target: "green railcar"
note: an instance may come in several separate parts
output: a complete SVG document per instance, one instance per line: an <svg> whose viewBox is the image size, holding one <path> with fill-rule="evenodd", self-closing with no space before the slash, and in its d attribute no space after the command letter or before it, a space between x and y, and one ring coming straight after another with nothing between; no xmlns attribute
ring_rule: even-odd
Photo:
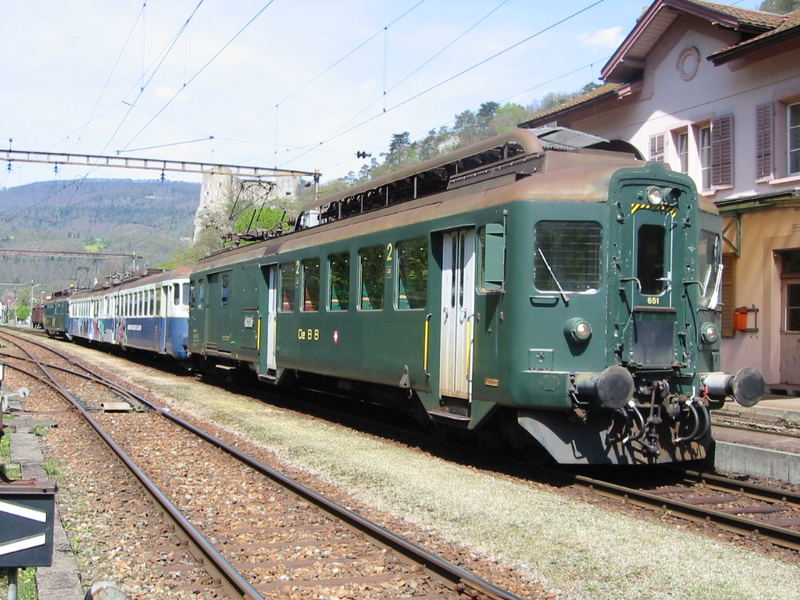
<svg viewBox="0 0 800 600"><path fill-rule="evenodd" d="M66 337L68 333L69 317L68 300L70 291L66 290L53 293L52 297L44 305L43 328L49 337Z"/></svg>
<svg viewBox="0 0 800 600"><path fill-rule="evenodd" d="M606 150L608 143L574 132L557 129L539 132L516 130L306 206L295 232L207 258L192 270L189 351L208 368L250 367L263 380L278 383L290 381L345 391L374 402L406 407L438 423L482 433L490 441L501 438L526 448L543 450L560 463L648 463L703 459L711 443L708 408L731 396L746 404L755 403L763 392L763 378L750 368L732 377L719 371L720 220L713 205L699 197L690 178L628 153Z"/></svg>

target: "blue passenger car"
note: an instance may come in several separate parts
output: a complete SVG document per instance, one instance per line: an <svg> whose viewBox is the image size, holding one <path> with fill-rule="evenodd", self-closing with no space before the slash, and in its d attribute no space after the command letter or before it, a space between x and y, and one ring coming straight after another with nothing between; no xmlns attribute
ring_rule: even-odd
<svg viewBox="0 0 800 600"><path fill-rule="evenodd" d="M175 270L153 273L115 285L111 285L75 294L70 300L69 334L77 339L166 355L181 360L188 358L188 312L189 268L180 268Z"/></svg>

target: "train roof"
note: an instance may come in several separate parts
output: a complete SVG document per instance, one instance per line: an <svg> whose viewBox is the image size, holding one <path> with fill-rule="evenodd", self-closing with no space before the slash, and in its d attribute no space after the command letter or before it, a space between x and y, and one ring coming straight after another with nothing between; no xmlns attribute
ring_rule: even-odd
<svg viewBox="0 0 800 600"><path fill-rule="evenodd" d="M166 281L182 278L188 278L193 270L193 266L184 266L169 270L147 273L141 276L125 280L118 283L107 284L84 290L77 290L69 297L77 299L98 295L104 295L110 292L128 289L137 288L144 285L152 285Z"/></svg>
<svg viewBox="0 0 800 600"><path fill-rule="evenodd" d="M322 219L320 224L250 245L223 251L205 258L195 264L196 271L216 268L344 238L416 223L443 216L513 201L557 201L588 202L607 201L609 180L620 167L660 169L664 166L648 167L635 150L617 146L609 149L611 143L595 136L556 126L535 130L515 130L348 189L306 205L305 210L316 210ZM717 213L713 203L699 196L700 210ZM378 195L377 206L365 206Z"/></svg>

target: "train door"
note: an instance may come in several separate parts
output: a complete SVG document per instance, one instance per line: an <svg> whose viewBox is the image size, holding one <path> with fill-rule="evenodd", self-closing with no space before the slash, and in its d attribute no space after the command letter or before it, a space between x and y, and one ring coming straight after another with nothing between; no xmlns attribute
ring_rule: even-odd
<svg viewBox="0 0 800 600"><path fill-rule="evenodd" d="M471 228L443 233L443 252L441 332L440 357L440 395L470 400L472 389L473 334L474 318L475 230Z"/></svg>
<svg viewBox="0 0 800 600"><path fill-rule="evenodd" d="M673 289L674 257L677 242L675 236L677 231L675 220L676 209L658 209L634 206L631 222L632 226L628 231L630 247L629 272L620 279L626 294L626 308L632 325L625 328L626 345L628 349L627 362L640 366L668 368L673 364L676 312L673 300L675 293Z"/></svg>
<svg viewBox="0 0 800 600"><path fill-rule="evenodd" d="M276 288L277 282L277 265L262 266L263 284L262 282L259 303L259 340L258 344L259 352L259 373L263 374L274 375L276 368L276 345L278 293Z"/></svg>

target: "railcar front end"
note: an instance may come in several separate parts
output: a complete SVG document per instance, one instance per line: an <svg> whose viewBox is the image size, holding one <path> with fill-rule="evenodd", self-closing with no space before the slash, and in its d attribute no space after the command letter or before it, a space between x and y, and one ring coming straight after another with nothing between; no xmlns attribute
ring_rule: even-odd
<svg viewBox="0 0 800 600"><path fill-rule="evenodd" d="M610 179L607 201L548 210L542 204L533 209L534 228L530 256L534 285L521 322L524 332L512 333L527 350L527 368L521 369L516 392L522 403L535 407L518 406L518 422L558 463L631 464L697 460L706 458L711 445L709 408L720 407L728 396L747 406L757 403L764 391L764 379L754 369L744 369L734 376L720 372L720 325L721 243L719 220L712 205L701 205L691 179L650 162L646 166L618 169Z"/></svg>

